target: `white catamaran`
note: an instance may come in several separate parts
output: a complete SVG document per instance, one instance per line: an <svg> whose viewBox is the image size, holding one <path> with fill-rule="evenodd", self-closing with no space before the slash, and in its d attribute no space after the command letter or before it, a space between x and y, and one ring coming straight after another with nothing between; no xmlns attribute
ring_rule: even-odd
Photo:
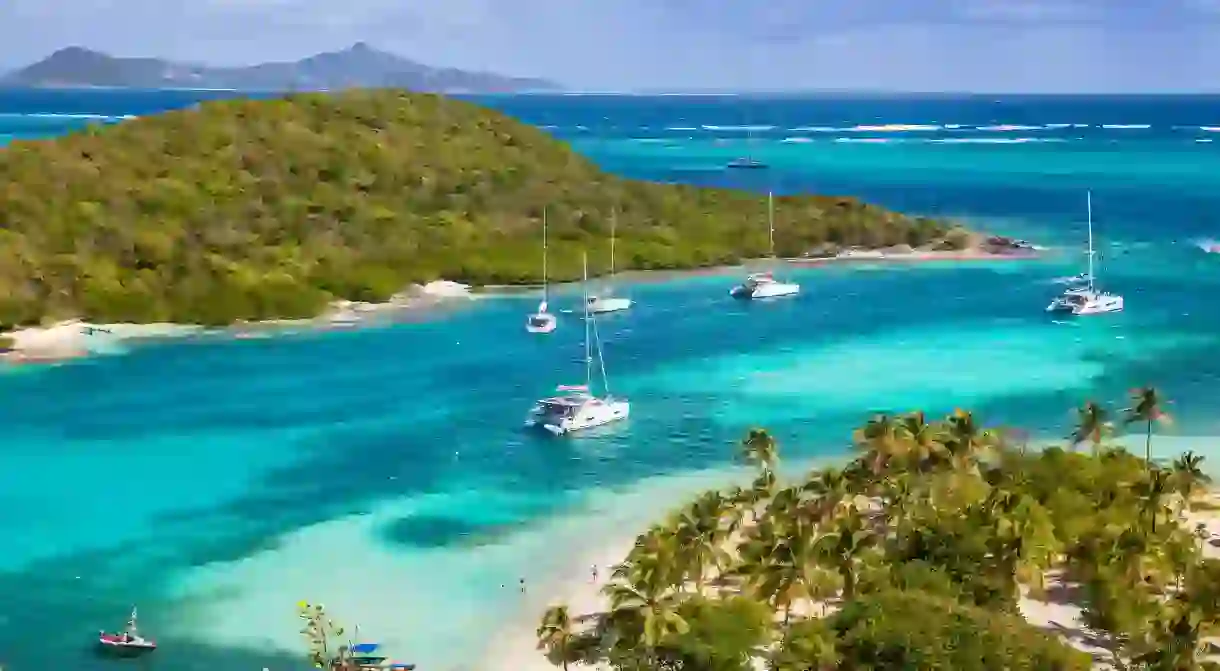
<svg viewBox="0 0 1220 671"><path fill-rule="evenodd" d="M610 284L615 272L615 247L617 214L615 211L611 218L610 255L610 268L609 275L599 294L587 299L588 311L594 314L614 312L625 310L631 308L632 302L629 298L613 296Z"/></svg>
<svg viewBox="0 0 1220 671"><path fill-rule="evenodd" d="M799 284L779 281L775 279L771 272L750 274L740 285L733 287L730 291L730 295L735 298L750 300L773 298L798 294L800 290ZM770 255L774 259L775 255L774 244L774 201L772 192L768 192L768 218Z"/></svg>
<svg viewBox="0 0 1220 671"><path fill-rule="evenodd" d="M530 413L525 426L540 428L556 436L560 436L626 419L629 415L630 405L628 401L611 395L595 316L588 310L587 287L585 291L585 383L581 385L560 385L556 390L564 394L539 400ZM605 394L599 397L592 393L594 353L596 355ZM584 277L587 286L587 261L586 257Z"/></svg>
<svg viewBox="0 0 1220 671"><path fill-rule="evenodd" d="M1088 229L1088 270L1082 277L1087 283L1083 286L1069 287L1046 307L1046 312L1063 313L1079 316L1117 312L1124 310L1124 298L1117 294L1098 290L1095 285L1094 255L1091 192L1087 192Z"/></svg>
<svg viewBox="0 0 1220 671"><path fill-rule="evenodd" d="M528 316L526 326L527 332L543 334L553 332L557 326L557 320L556 316L548 312L548 288L547 265L548 252L547 243L547 213L545 208L543 214L543 276L542 299L538 307L537 312Z"/></svg>

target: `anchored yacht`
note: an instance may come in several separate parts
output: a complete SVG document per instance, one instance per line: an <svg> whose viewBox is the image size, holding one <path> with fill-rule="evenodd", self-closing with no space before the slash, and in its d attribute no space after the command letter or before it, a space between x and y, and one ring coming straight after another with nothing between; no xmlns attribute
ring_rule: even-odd
<svg viewBox="0 0 1220 671"><path fill-rule="evenodd" d="M598 295L587 297L586 302L590 313L597 314L615 312L629 309L632 305L631 299L613 295L609 280L613 278L615 271L615 246L617 213L612 213L611 224L610 249L610 266L609 277Z"/></svg>
<svg viewBox="0 0 1220 671"><path fill-rule="evenodd" d="M557 326L557 319L555 315L548 312L548 293L547 260L548 255L547 244L547 216L545 208L543 214L543 276L542 299L536 312L527 317L526 330L531 333L543 334L553 332Z"/></svg>
<svg viewBox="0 0 1220 671"><path fill-rule="evenodd" d="M770 272L750 274L740 285L733 287L730 291L730 296L740 299L753 300L793 295L799 293L800 289L799 284L779 281ZM769 242L771 258L775 258L774 245L774 203L773 194L768 192L768 212Z"/></svg>
<svg viewBox="0 0 1220 671"><path fill-rule="evenodd" d="M1079 277L1087 283L1082 286L1072 286L1066 289L1047 306L1046 311L1052 313L1069 314L1078 316L1118 312L1124 310L1124 298L1118 294L1098 290L1095 284L1094 258L1095 254L1093 240L1091 191L1087 195L1088 227L1088 271Z"/></svg>
<svg viewBox="0 0 1220 671"><path fill-rule="evenodd" d="M730 292L731 296L742 299L761 299L785 296L799 293L800 288L797 284L777 281L770 272L752 274L747 277L743 283L733 288Z"/></svg>
<svg viewBox="0 0 1220 671"><path fill-rule="evenodd" d="M585 383L578 385L558 385L557 390L563 394L539 400L531 411L526 422L527 427L540 428L555 436L559 436L627 419L630 411L630 401L611 396L600 339L597 332L595 316L590 312L588 296L586 287L584 306L585 310ZM605 394L599 397L592 393L594 353L597 360ZM587 288L587 259L583 278Z"/></svg>

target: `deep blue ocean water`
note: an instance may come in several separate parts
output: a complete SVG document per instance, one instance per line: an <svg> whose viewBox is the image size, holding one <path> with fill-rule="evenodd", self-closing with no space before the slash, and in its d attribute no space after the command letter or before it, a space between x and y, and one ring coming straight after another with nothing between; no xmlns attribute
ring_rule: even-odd
<svg viewBox="0 0 1220 671"><path fill-rule="evenodd" d="M1024 427L1040 438L1065 435L1073 406L1089 396L1116 403L1132 386L1154 383L1174 400L1175 427L1157 444L1164 455L1192 448L1220 463L1220 361L1216 356L1220 317L1220 256L1206 255L1196 243L1220 232L1220 97L881 97L837 98L522 96L477 99L553 132L607 168L636 178L765 190L848 194L913 212L954 216L1057 248L1040 261L794 270L804 289L796 300L744 306L726 298L736 273L637 283L626 288L638 306L601 323L612 385L634 402L629 423L590 436L555 442L518 430L531 401L582 374L579 321L568 316L548 339L530 336L520 327L535 297L486 300L387 328L250 340L211 340L142 346L118 355L0 374L0 663L11 671L46 668L49 659L81 671L114 667L89 654L93 632L121 625L132 602L163 647L139 668L175 670L295 668L297 600L322 600L338 617L425 671L482 668L481 647L499 627L545 599L544 586L519 594L517 579L542 586L572 568L570 557L659 515L691 481L729 466L732 441L754 424L775 430L793 462L838 457L848 450L849 430L871 411L971 407L991 423ZM0 91L0 138L35 138L232 94L148 91ZM1126 313L1066 323L1048 320L1042 309L1058 288L1051 279L1082 271L1085 189L1092 190L1103 286L1126 294ZM770 170L727 171L724 163L743 154L767 161ZM575 294L555 299L560 309L577 306Z"/></svg>

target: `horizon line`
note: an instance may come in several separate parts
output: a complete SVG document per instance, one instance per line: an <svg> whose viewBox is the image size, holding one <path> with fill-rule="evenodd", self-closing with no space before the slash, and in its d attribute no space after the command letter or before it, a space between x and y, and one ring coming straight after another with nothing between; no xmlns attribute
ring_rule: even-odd
<svg viewBox="0 0 1220 671"><path fill-rule="evenodd" d="M1004 91L873 89L690 89L649 87L638 89L588 89L572 88L525 90L507 92L441 91L414 91L406 88L409 92L464 96L540 96L705 97L794 97L831 96L888 97L981 97L985 96L1064 98L1107 97L1187 97L1220 96L1220 90L1114 91L1073 92L1053 91ZM168 87L136 87L91 85L37 86L7 85L0 81L0 91L88 91L92 90L161 91L184 91L277 94L341 92L345 90L385 88L390 89L404 87L350 87L343 89L314 89L308 88L286 89Z"/></svg>

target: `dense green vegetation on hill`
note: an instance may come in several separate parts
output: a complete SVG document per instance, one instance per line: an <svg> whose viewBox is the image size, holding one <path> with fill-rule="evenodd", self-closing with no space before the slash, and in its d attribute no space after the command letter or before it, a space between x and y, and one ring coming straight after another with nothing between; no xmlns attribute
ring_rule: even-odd
<svg viewBox="0 0 1220 671"><path fill-rule="evenodd" d="M478 284L534 282L540 278L541 219L547 208L552 242L552 273L561 280L579 276L580 250L588 249L594 272L606 268L611 212L618 211L618 268L684 268L722 264L766 254L765 202L755 194L626 180L607 174L540 130L471 104L430 95L379 90L301 95L272 100L230 100L88 130L49 141L17 141L0 151L0 324L30 323L63 316L107 321L225 323L241 319L313 316L332 299L383 300L412 283L444 278ZM947 233L944 222L907 218L848 198L787 197L776 200L776 243L781 255L798 255L823 242L874 246L933 243Z"/></svg>

